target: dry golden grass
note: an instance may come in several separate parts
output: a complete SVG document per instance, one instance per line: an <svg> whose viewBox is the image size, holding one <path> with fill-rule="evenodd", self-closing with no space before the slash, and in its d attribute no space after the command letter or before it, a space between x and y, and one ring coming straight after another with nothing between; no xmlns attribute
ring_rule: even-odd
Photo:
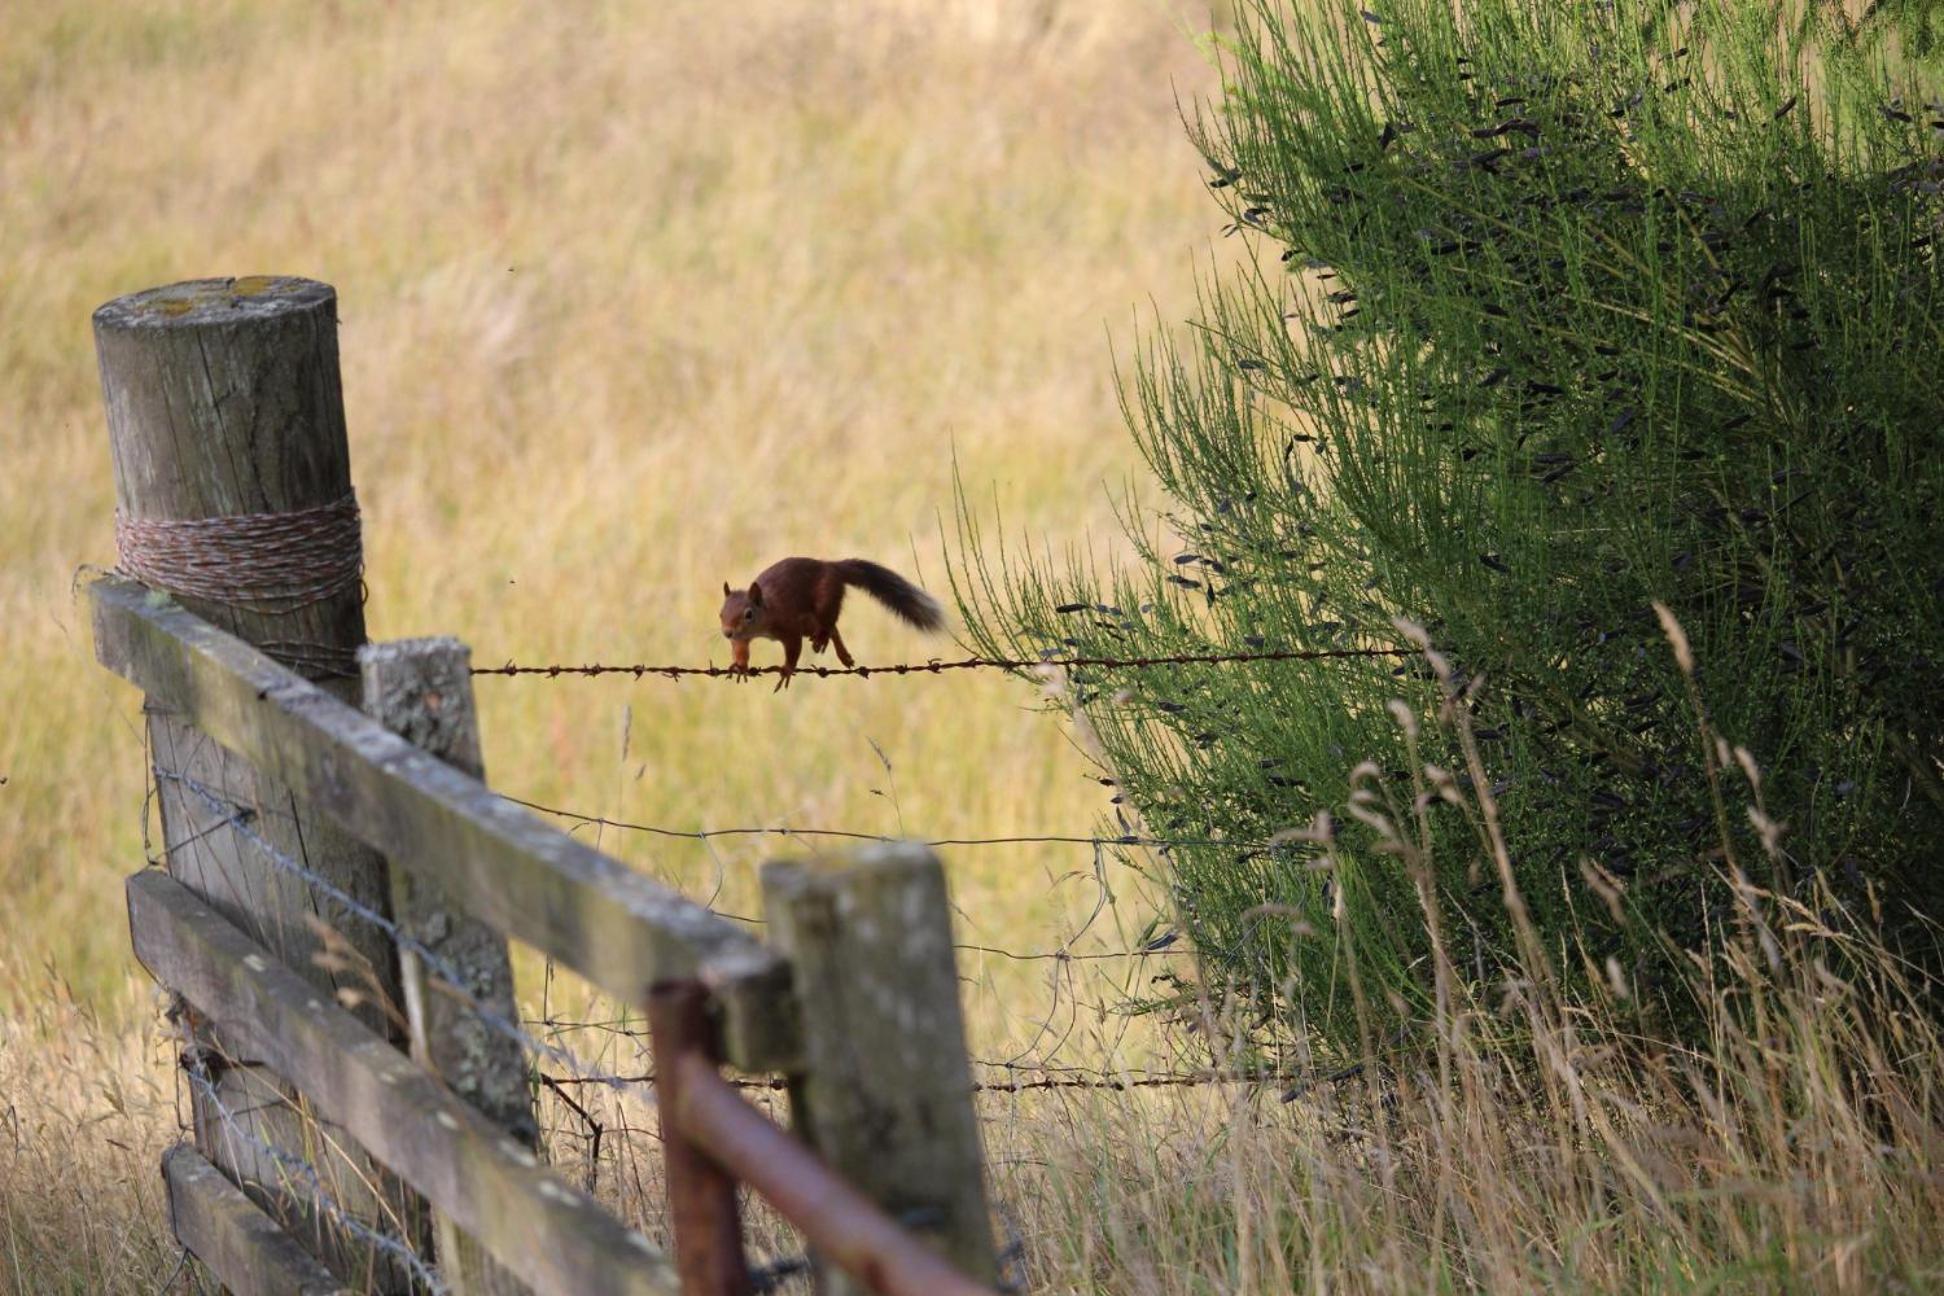
<svg viewBox="0 0 1944 1296"><path fill-rule="evenodd" d="M336 284L355 477L366 512L373 634L458 633L485 659L719 661L718 589L786 553L875 556L937 587L953 462L1019 526L1061 541L1112 531L1102 485L1135 465L1110 389L1106 336L1149 298L1184 302L1193 258L1217 223L1175 118L1175 95L1206 89L1211 75L1168 4L770 3L728 17L703 3L286 5L241 0L76 1L9 8L0 55L0 616L7 627L0 703L0 1010L10 1023L0 1081L6 1095L66 1093L24 1123L68 1171L57 1191L97 1202L86 1227L121 1231L153 1183L150 1147L131 1165L102 1141L98 1102L61 1060L70 1032L132 1064L153 1006L128 956L119 881L141 861L139 699L94 667L70 583L77 564L111 559L112 489L87 316L112 295L184 277L262 272L304 273ZM555 805L683 827L782 822L940 835L1089 831L1102 794L1016 684L964 675L937 681L805 681L789 693L689 683L481 681L489 769L499 786ZM950 862L969 941L1049 948L1091 904L1084 848L956 854ZM778 842L685 846L607 834L601 843L696 894L747 906L754 867ZM981 1042L1004 1055L1029 1039L1046 990L1040 967L974 958ZM40 1215L7 1217L0 1282L38 1288L73 1254ZM950 652L860 602L845 630L866 663ZM112 1279L109 1261L77 1272L76 1289L146 1288L159 1247ZM49 1184L42 1166L0 1147L0 1196ZM50 967L96 1016L41 1023ZM82 1135L46 1144L65 1113Z"/></svg>
<svg viewBox="0 0 1944 1296"><path fill-rule="evenodd" d="M716 591L783 553L868 554L941 586L938 512L950 509L952 462L1013 528L1061 545L1115 534L1101 482L1136 470L1110 387L1105 337L1153 294L1167 316L1185 315L1191 262L1217 225L1174 111L1213 78L1164 0L855 0L848 5L393 4L74 0L10 11L0 55L0 624L0 932L0 1291L153 1292L178 1266L157 1209L156 1153L176 1134L176 1095L153 996L127 956L119 882L141 859L138 700L94 667L68 584L77 563L110 559L111 486L86 317L111 295L193 275L302 272L337 284L355 474L366 511L374 635L456 632L485 659L721 661ZM1634 1059L1613 1017L1552 1026L1556 1084L1534 1083L1498 1044L1520 1026L1470 1004L1442 1025L1443 1057L1285 1106L1271 1092L1088 1092L985 1099L994 1171L1045 1291L1176 1293L1270 1290L1917 1290L1940 1283L1939 1044L1889 988L1829 983L1804 959L1773 975L1774 1029L1752 1036L1727 1019L1712 1053ZM598 814L692 828L779 822L941 835L1088 830L1103 803L1082 762L1015 683L966 677L805 682L785 696L706 683L480 681L489 772L504 790ZM1100 894L1085 850L1051 847L948 854L967 942L1047 950L1080 926ZM975 1052L1039 1051L1057 967L966 955ZM771 841L700 848L605 832L601 844L695 894L741 908ZM1099 962L1061 986L1063 1061L1105 1057L1125 1021L1099 1009L1152 970ZM922 657L940 648L863 609L845 629L866 663ZM1120 948L1152 898L1117 870L1114 907L1081 948ZM613 1139L597 1187L639 1217L654 1205L630 1186L628 1140Z"/></svg>
<svg viewBox="0 0 1944 1296"><path fill-rule="evenodd" d="M0 66L7 148L1 158L0 426L7 428L0 612L9 628L0 749L0 923L21 935L0 958L16 980L52 956L87 994L114 990L126 970L116 880L135 861L140 772L129 692L94 669L68 588L76 563L108 559L112 494L87 322L92 306L119 292L180 277L270 270L310 274L338 285L354 471L367 516L372 633L456 632L485 659L722 661L713 619L721 588L786 553L869 554L940 583L938 511L949 509L952 460L1020 526L1074 539L1108 516L1101 484L1134 463L1111 397L1105 334L1151 292L1183 297L1193 254L1214 223L1174 116L1174 87L1203 88L1207 73L1163 6L923 5L885 1L846 8L779 3L723 23L706 6L453 6L61 5L16 20ZM757 687L481 681L489 767L499 785L555 804L684 826L781 822L967 835L1002 829L1084 829L1102 802L1015 685L958 680L807 683L780 699ZM993 933L1054 916L984 906L1072 863L1071 851L957 862L968 914ZM921 657L941 649L866 607L847 629L865 662ZM696 851L608 841L678 882L708 886L716 863ZM720 852L732 884L770 847ZM894 763L898 800L872 795L885 781L870 740Z"/></svg>
<svg viewBox="0 0 1944 1296"><path fill-rule="evenodd" d="M151 1292L176 1266L176 1252L163 1223L159 1157L177 1135L170 1050L150 1015L108 1023L51 977L37 985L15 985L19 1005L0 1015L0 1292L35 1293ZM34 1003L24 1002L28 991L39 991Z"/></svg>

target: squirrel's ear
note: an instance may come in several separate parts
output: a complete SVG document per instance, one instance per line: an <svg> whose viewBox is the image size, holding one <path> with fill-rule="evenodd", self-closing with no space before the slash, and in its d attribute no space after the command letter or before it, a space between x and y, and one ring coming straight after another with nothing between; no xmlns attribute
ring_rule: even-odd
<svg viewBox="0 0 1944 1296"><path fill-rule="evenodd" d="M730 597L733 593L729 584L725 581L723 584L723 593L725 597Z"/></svg>
<svg viewBox="0 0 1944 1296"><path fill-rule="evenodd" d="M752 581L748 593L750 604L760 608L763 604L762 590L759 584Z"/></svg>

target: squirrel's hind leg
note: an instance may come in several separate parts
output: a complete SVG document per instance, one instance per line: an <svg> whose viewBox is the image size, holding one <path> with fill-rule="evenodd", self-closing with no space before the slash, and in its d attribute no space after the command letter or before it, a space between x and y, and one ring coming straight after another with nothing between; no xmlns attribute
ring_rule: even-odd
<svg viewBox="0 0 1944 1296"><path fill-rule="evenodd" d="M840 662L847 668L854 666L854 661L834 624L829 630L829 639Z"/></svg>

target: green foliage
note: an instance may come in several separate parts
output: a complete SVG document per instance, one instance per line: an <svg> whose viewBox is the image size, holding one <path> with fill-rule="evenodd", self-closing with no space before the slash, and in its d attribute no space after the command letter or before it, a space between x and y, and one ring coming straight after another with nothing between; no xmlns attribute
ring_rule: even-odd
<svg viewBox="0 0 1944 1296"><path fill-rule="evenodd" d="M1429 990L1417 892L1380 822L1431 787L1426 761L1497 807L1518 885L1543 940L1625 968L1673 1029L1688 1019L1665 951L1706 948L1734 917L1727 862L1784 891L1823 873L1840 897L1920 953L1944 908L1935 844L1944 825L1944 694L1937 677L1944 385L1938 254L1944 238L1944 121L1926 16L1889 7L1861 31L1818 9L1781 21L1768 6L1447 4L1405 0L1368 11L1251 9L1224 50L1225 98L1192 124L1216 194L1257 255L1208 277L1190 341L1151 334L1121 388L1132 432L1171 503L1159 517L1128 500L1122 516L1139 561L1101 574L1086 555L1009 554L961 500L957 596L982 649L1029 655L1378 648L1402 644L1398 617L1423 625L1456 672L1447 686L1412 656L1071 674L1057 702L1083 720L1118 791L1156 833L1233 841L1165 853L1182 920L1216 972L1274 1022L1347 1046L1356 985L1379 1014L1415 1015ZM1458 965L1486 984L1513 962L1513 932L1476 816L1450 804L1432 817L1435 900ZM1747 747L1787 825L1774 864L1710 792L1709 732ZM1387 701L1425 710L1466 706L1485 787L1439 725L1416 754ZM1705 724L1650 606L1669 605L1692 641ZM1275 837L1342 806L1349 817L1326 834Z"/></svg>

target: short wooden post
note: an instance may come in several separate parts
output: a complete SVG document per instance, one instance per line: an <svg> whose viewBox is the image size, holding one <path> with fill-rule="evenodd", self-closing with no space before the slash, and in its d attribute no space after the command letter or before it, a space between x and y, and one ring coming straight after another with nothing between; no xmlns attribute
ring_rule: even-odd
<svg viewBox="0 0 1944 1296"><path fill-rule="evenodd" d="M399 961L412 1055L447 1081L455 1093L530 1148L537 1148L538 1132L525 1059L519 1043L488 1025L473 1007L446 988L446 978L508 1024L517 1020L508 944L500 933L450 904L435 880L423 870L395 866L390 873L394 922L439 959L440 969L428 969L416 950L400 947ZM436 757L478 779L484 775L468 648L454 638L436 637L364 645L358 652L366 713ZM455 1296L509 1296L529 1290L443 1214L435 1213L434 1222L443 1276Z"/></svg>
<svg viewBox="0 0 1944 1296"><path fill-rule="evenodd" d="M735 1181L688 1136L679 1119L684 1097L680 1059L695 1054L714 1065L714 1026L708 1015L708 991L699 981L664 982L650 992L649 1015L657 1088L657 1103L677 1268L684 1296L746 1296L753 1288L743 1252Z"/></svg>
<svg viewBox="0 0 1944 1296"><path fill-rule="evenodd" d="M864 849L833 864L778 862L764 868L765 909L771 940L790 958L801 1020L803 1071L792 1077L792 1111L799 1131L832 1168L937 1248L970 1278L993 1286L998 1274L965 1038L944 873L938 859L923 847L895 844ZM863 1290L832 1268L822 1273L827 1292L851 1293Z"/></svg>
<svg viewBox="0 0 1944 1296"><path fill-rule="evenodd" d="M356 696L354 650L365 639L356 529L339 375L334 290L302 278L198 280L137 293L101 306L93 319L116 482L118 554L122 568L347 699ZM281 855L380 911L388 901L385 861L312 815L284 789L174 717L151 706L148 726L169 871L327 994L347 994L373 1029L387 1030L382 1000L396 1001L399 988L389 940L275 861ZM300 1098L239 1057L210 1071L209 1091L193 1090L199 1149L276 1213L312 1213L310 1190L253 1146L259 1139L303 1156L320 1142L303 1117ZM362 1183L382 1180L357 1159L348 1171L320 1170L342 1204L357 1203ZM370 1268L325 1227L300 1230L346 1267ZM342 939L330 955L314 923L321 917ZM247 815L243 829L223 826Z"/></svg>

